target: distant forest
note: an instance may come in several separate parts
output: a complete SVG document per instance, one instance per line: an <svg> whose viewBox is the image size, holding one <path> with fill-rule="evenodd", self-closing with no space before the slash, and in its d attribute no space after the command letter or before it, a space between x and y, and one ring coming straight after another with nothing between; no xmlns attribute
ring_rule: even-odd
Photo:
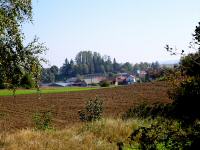
<svg viewBox="0 0 200 150"><path fill-rule="evenodd" d="M63 81L71 77L75 77L83 75L92 74L102 74L110 76L113 76L118 73L126 73L137 74L137 70L142 70L146 71L150 69L156 71L161 68L160 64L157 62L149 63L145 62L137 63L133 65L132 64L128 62L124 63L118 63L116 59L111 60L111 57L106 55L102 56L100 53L88 51L80 51L76 56L74 60L73 59L69 60L66 57L64 64L59 68L55 65L49 68L43 68L41 82L46 83L58 81Z"/></svg>

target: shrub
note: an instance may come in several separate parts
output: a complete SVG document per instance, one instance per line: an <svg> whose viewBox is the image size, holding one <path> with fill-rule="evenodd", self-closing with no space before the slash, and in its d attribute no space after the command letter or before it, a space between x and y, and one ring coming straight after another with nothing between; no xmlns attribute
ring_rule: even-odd
<svg viewBox="0 0 200 150"><path fill-rule="evenodd" d="M97 83L91 83L91 86L99 86L99 84Z"/></svg>
<svg viewBox="0 0 200 150"><path fill-rule="evenodd" d="M149 118L147 117L155 118L159 116L168 116L168 113L171 108L171 105L169 104L155 103L151 105L148 104L144 102L144 103L138 105L134 107L129 109L122 115L122 119L127 119L136 117L143 118Z"/></svg>
<svg viewBox="0 0 200 150"><path fill-rule="evenodd" d="M181 149L194 149L197 144L200 138L199 139L200 134L199 129L199 125L197 124L189 128L186 128L182 127L180 123L174 120L168 120L165 118L159 118L161 119L156 119L150 127L141 127L134 131L132 133L130 137L131 142L131 146L129 147L134 147L135 149L136 145L138 149L142 149L153 150L160 149L164 150L164 149L168 150Z"/></svg>
<svg viewBox="0 0 200 150"><path fill-rule="evenodd" d="M36 129L39 130L44 130L51 129L52 127L52 115L50 111L45 111L41 112L38 112L34 114L33 119L35 126Z"/></svg>
<svg viewBox="0 0 200 150"><path fill-rule="evenodd" d="M85 108L85 110L82 110L77 113L79 113L79 117L81 121L94 121L100 119L101 119L103 111L103 101L96 97L94 100L91 99L87 101Z"/></svg>
<svg viewBox="0 0 200 150"><path fill-rule="evenodd" d="M27 74L25 74L22 78L20 84L23 88L29 89L34 87L34 81L31 75Z"/></svg>
<svg viewBox="0 0 200 150"><path fill-rule="evenodd" d="M109 87L110 86L110 82L106 80L102 81L100 83L101 88L102 87Z"/></svg>
<svg viewBox="0 0 200 150"><path fill-rule="evenodd" d="M5 85L4 84L0 82L0 89L5 89Z"/></svg>
<svg viewBox="0 0 200 150"><path fill-rule="evenodd" d="M174 101L173 102L172 104L174 107L173 113L176 118L181 119L184 121L190 122L191 123L197 119L199 119L200 117L200 112L199 108L200 102L200 77L189 77L184 80L176 87L175 87L168 93L170 98Z"/></svg>

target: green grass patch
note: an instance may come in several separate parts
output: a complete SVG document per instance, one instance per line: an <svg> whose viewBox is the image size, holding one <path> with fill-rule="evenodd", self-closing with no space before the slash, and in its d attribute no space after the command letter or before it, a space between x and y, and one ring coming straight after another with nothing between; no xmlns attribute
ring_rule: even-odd
<svg viewBox="0 0 200 150"><path fill-rule="evenodd" d="M41 94L48 94L59 93L74 92L82 91L93 90L97 89L99 88L89 87L62 87L64 88L60 87L58 88L41 88L40 91L41 89ZM16 91L16 95L24 95L33 94L37 94L37 90L35 89L19 89ZM13 94L12 90L5 89L7 90L0 90L0 96L12 96Z"/></svg>

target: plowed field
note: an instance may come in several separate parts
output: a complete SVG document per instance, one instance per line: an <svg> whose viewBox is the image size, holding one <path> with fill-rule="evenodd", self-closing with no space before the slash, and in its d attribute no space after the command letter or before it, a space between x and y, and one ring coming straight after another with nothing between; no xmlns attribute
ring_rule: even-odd
<svg viewBox="0 0 200 150"><path fill-rule="evenodd" d="M6 129L8 130L13 129L18 129L30 127L33 127L33 123L32 118L34 113L39 111L46 110L51 110L53 115L53 123L56 128L62 128L79 122L78 110L83 109L86 101L90 98L97 97L101 98L104 102L104 116L109 117L117 117L124 113L128 108L144 101L150 103L161 102L166 103L170 102L167 95L166 91L168 86L165 82L157 82L151 83L138 84L127 86L111 88L101 89L89 91L85 91L54 94L42 94L40 99L38 99L38 95L18 95L15 99L11 96L4 97L0 97L0 126L1 130Z"/></svg>

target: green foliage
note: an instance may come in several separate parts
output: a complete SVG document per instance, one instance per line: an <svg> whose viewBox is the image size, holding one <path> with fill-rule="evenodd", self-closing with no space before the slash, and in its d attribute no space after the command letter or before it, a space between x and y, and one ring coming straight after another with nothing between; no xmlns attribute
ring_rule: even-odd
<svg viewBox="0 0 200 150"><path fill-rule="evenodd" d="M200 76L200 51L197 51L199 52L188 54L188 55L181 58L180 64L180 68L183 74L189 76Z"/></svg>
<svg viewBox="0 0 200 150"><path fill-rule="evenodd" d="M0 78L0 89L5 89L5 86L2 80Z"/></svg>
<svg viewBox="0 0 200 150"><path fill-rule="evenodd" d="M129 108L122 116L123 119L135 118L136 117L145 119L146 118L156 118L162 116L163 116L167 117L172 108L170 104L155 103L151 105L148 104L144 102L144 103L138 105L132 108Z"/></svg>
<svg viewBox="0 0 200 150"><path fill-rule="evenodd" d="M21 28L23 23L27 22L32 20L32 0L1 0L0 3L0 62L1 74L3 77L3 83L7 84L9 88L13 88L13 92L15 94L16 88L20 86L20 82L24 74L29 73L32 75L37 85L39 79L41 67L40 63L43 59L39 56L47 49L44 44L38 42L38 39L36 38L26 46L24 46L24 40L25 38Z"/></svg>
<svg viewBox="0 0 200 150"><path fill-rule="evenodd" d="M144 104L141 105L132 109L128 110L124 116L124 118L135 117L140 117L144 118L149 117L156 118L153 123L150 127L141 127L133 132L130 137L132 144L130 147L132 148L152 150L160 149L164 150L177 149L187 150L188 149L196 149L200 140L200 123L196 120L200 119L200 112L199 108L200 102L200 74L199 70L200 68L200 48L198 48L198 52L186 56L181 58L180 64L177 68L172 70L168 70L170 73L168 77L169 82L172 86L172 89L168 92L169 96L173 101L171 104L165 105L153 105L151 106ZM191 45L191 47L195 45L200 45L200 24L196 28L194 36L194 45ZM167 45L166 49L173 55L178 54L171 48ZM181 56L185 52L182 49ZM158 118L159 115L162 118ZM170 118L176 119L174 120L168 118Z"/></svg>
<svg viewBox="0 0 200 150"><path fill-rule="evenodd" d="M20 86L27 89L30 89L34 87L34 81L31 75L27 74L25 74L22 78L20 82Z"/></svg>
<svg viewBox="0 0 200 150"><path fill-rule="evenodd" d="M103 111L103 101L96 97L94 100L91 99L87 101L85 108L85 110L82 110L77 113L79 113L79 117L81 121L93 121L101 119Z"/></svg>
<svg viewBox="0 0 200 150"><path fill-rule="evenodd" d="M58 80L58 76L59 68L57 66L53 66L49 68L42 68L41 81L44 83L52 83Z"/></svg>
<svg viewBox="0 0 200 150"><path fill-rule="evenodd" d="M42 112L38 112L34 114L33 119L35 126L36 129L39 130L45 130L52 129L52 115L51 111L44 111Z"/></svg>
<svg viewBox="0 0 200 150"><path fill-rule="evenodd" d="M2 73L3 69L2 71L2 68L0 64L0 89L4 89L5 88L4 81L4 77Z"/></svg>
<svg viewBox="0 0 200 150"><path fill-rule="evenodd" d="M99 86L99 84L97 83L91 83L91 86Z"/></svg>
<svg viewBox="0 0 200 150"><path fill-rule="evenodd" d="M200 104L200 100L199 102L200 96L200 46L200 37L200 24L196 27L195 32L193 35L194 37L193 42L190 42L190 47L188 47L197 51L194 53L189 54L181 58L180 64L177 71L174 73L172 73L173 78L169 78L171 83L172 83L172 89L168 91L169 96L173 101L172 106L174 107L172 113L173 111L173 117L175 117L183 121L187 124L189 123L192 124L195 120L200 118L200 111L198 107ZM167 45L166 49L171 53L177 55L175 54L177 53L172 51L174 50ZM184 51L183 49L181 53L183 55ZM198 47L198 49L195 48Z"/></svg>
<svg viewBox="0 0 200 150"><path fill-rule="evenodd" d="M183 128L179 122L173 120L169 120L160 118L161 119L157 119L152 123L150 127L141 127L136 130L131 134L130 138L133 144L137 143L138 144L138 149L153 150L165 149L168 150L190 149L194 143L192 138L190 138L190 135L192 131L188 128ZM198 133L199 135L199 130Z"/></svg>
<svg viewBox="0 0 200 150"><path fill-rule="evenodd" d="M122 65L120 70L123 72L126 72L131 73L133 71L133 67L132 64L131 64L128 62L127 62Z"/></svg>
<svg viewBox="0 0 200 150"><path fill-rule="evenodd" d="M200 102L200 77L189 77L184 80L176 87L175 87L170 91L169 92L169 97L174 100L173 101L172 105L174 106L174 112L173 114L178 118L183 119L183 120L191 123L198 118L200 118L200 112L199 108Z"/></svg>
<svg viewBox="0 0 200 150"><path fill-rule="evenodd" d="M102 81L98 84L102 87L109 87L110 86L110 82L106 80Z"/></svg>

